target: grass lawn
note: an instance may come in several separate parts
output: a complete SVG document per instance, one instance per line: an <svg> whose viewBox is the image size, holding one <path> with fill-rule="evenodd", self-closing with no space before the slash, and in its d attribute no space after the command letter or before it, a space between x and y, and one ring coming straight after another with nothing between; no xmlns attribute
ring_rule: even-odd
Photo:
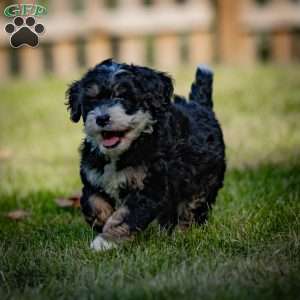
<svg viewBox="0 0 300 300"><path fill-rule="evenodd" d="M227 299L299 299L300 291L300 68L267 66L250 69L215 67L215 109L223 127L227 146L228 169L224 187L218 198L207 225L189 230L186 234L176 233L170 236L158 231L154 224L135 241L121 248L104 253L92 253L88 246L94 234L84 222L78 209L64 209L57 207L53 200L60 196L66 196L80 190L78 167L79 160L77 148L83 136L81 126L70 122L63 103L66 83L50 78L34 82L15 81L0 85L0 299ZM178 71L175 75L177 92L187 93L194 72L190 69ZM26 220L17 222L6 218L4 214L17 208L31 211L31 217Z"/></svg>

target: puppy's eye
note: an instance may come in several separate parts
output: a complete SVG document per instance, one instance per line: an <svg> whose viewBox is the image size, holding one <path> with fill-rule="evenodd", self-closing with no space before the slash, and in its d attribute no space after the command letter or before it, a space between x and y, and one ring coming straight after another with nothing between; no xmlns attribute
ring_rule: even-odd
<svg viewBox="0 0 300 300"><path fill-rule="evenodd" d="M133 86L128 82L126 81L121 81L123 82L118 82L113 86L112 91L112 97L117 98L121 98L126 99L131 98L134 90Z"/></svg>
<svg viewBox="0 0 300 300"><path fill-rule="evenodd" d="M91 99L95 99L98 95L100 91L98 85L94 84L92 84L88 86L85 91L87 97Z"/></svg>
<svg viewBox="0 0 300 300"><path fill-rule="evenodd" d="M102 99L98 96L94 97L92 97L88 95L86 95L85 99L87 104L89 103L91 104L99 101Z"/></svg>
<svg viewBox="0 0 300 300"><path fill-rule="evenodd" d="M129 97L130 97L131 94L129 90L124 88L120 89L117 89L119 90L113 92L112 97L115 98L121 99L125 99Z"/></svg>

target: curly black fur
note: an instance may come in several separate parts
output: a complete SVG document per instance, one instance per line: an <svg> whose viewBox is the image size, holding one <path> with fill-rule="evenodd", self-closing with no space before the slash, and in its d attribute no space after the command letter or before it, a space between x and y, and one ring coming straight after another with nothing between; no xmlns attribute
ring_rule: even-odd
<svg viewBox="0 0 300 300"><path fill-rule="evenodd" d="M201 224L206 221L209 209L215 201L218 191L222 187L225 170L225 152L222 134L219 124L212 109L212 74L208 69L201 67L197 68L196 79L192 85L189 101L179 96L173 96L173 86L171 78L164 73L149 68L132 65L120 64L111 60L106 60L91 70L80 80L72 84L67 93L69 98L68 106L71 113L71 119L77 123L82 115L84 123L89 112L97 106L121 104L125 109L127 115L133 115L139 110L149 113L154 121L152 133L143 132L133 141L128 149L120 154L115 161L114 175L123 170L134 170L142 165L145 174L139 187L130 184L129 180L118 187L116 197L107 191L105 186L96 184L89 176L90 169L101 178L101 174L105 174L108 165L112 163L112 158L108 155L102 153L93 140L86 138L81 147L81 177L83 184L83 194L81 200L82 210L87 220L97 231L102 232L104 225L96 222L97 212L88 199L93 195L97 195L103 198L115 209L126 207L128 212L118 225L126 224L130 234L137 231L145 229L152 220L157 219L162 226L172 228L177 225L183 228L194 223ZM86 91L92 84L96 84L95 93L96 102L88 103Z"/></svg>

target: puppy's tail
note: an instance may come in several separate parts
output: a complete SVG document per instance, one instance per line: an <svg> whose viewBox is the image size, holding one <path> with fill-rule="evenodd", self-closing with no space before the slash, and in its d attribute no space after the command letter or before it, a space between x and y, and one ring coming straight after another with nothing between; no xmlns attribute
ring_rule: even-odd
<svg viewBox="0 0 300 300"><path fill-rule="evenodd" d="M200 104L201 105L211 108L213 107L212 95L213 73L209 68L203 65L199 65L197 68L195 77L195 81L193 82L189 96L189 101L194 101Z"/></svg>

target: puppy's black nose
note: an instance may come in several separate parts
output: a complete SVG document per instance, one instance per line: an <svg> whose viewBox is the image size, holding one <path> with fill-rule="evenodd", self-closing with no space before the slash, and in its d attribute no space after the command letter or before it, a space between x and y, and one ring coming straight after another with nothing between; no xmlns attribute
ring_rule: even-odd
<svg viewBox="0 0 300 300"><path fill-rule="evenodd" d="M96 118L96 122L98 126L102 126L102 127L108 124L109 120L110 120L110 116L107 114L103 114L105 115L97 116Z"/></svg>

